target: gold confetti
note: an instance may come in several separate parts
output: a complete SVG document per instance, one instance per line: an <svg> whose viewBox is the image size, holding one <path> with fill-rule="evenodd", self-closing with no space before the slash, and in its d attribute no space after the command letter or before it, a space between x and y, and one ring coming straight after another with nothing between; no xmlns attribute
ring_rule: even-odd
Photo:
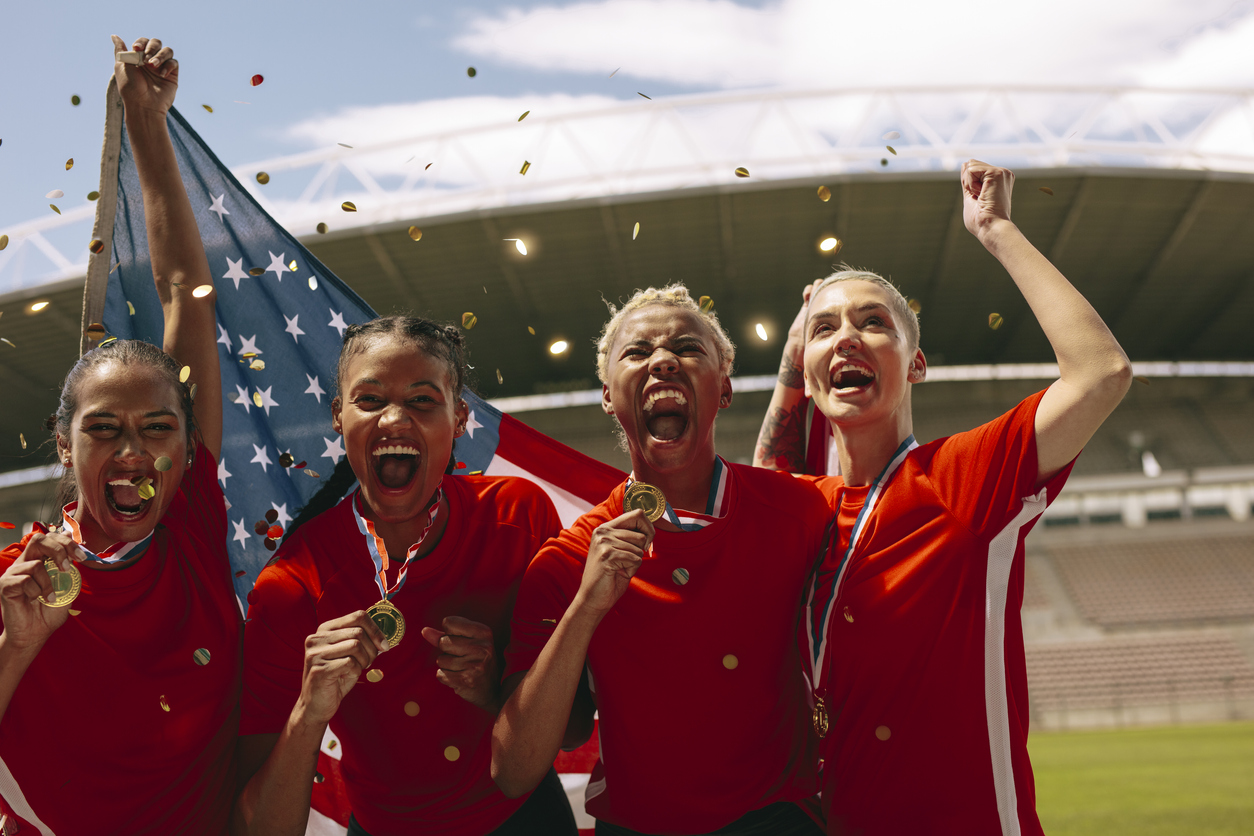
<svg viewBox="0 0 1254 836"><path fill-rule="evenodd" d="M190 386L189 396L194 403L198 388L198 384L194 383Z"/></svg>
<svg viewBox="0 0 1254 836"><path fill-rule="evenodd" d="M534 327L528 325L527 329L530 334L534 336L536 332L535 331Z"/></svg>
<svg viewBox="0 0 1254 836"><path fill-rule="evenodd" d="M886 158L882 158L880 161L881 166L887 166L888 162Z"/></svg>
<svg viewBox="0 0 1254 836"><path fill-rule="evenodd" d="M161 709L169 713L170 707L168 704L164 695L160 695L159 702Z"/></svg>
<svg viewBox="0 0 1254 836"><path fill-rule="evenodd" d="M651 101L651 97L647 96L648 95L641 93L643 92L638 92L638 95Z"/></svg>
<svg viewBox="0 0 1254 836"><path fill-rule="evenodd" d="M463 329L470 330L477 324L477 318L473 312L468 311L463 313L461 320Z"/></svg>
<svg viewBox="0 0 1254 836"><path fill-rule="evenodd" d="M59 215L61 214L61 210L54 204L49 204L50 208L57 214Z"/></svg>
<svg viewBox="0 0 1254 836"><path fill-rule="evenodd" d="M250 82L251 86L256 87L263 83L264 79L263 75L259 74L255 74L251 77Z"/></svg>
<svg viewBox="0 0 1254 836"><path fill-rule="evenodd" d="M45 197L48 199L58 199L64 196L64 192L59 189L54 189L46 194Z"/></svg>
<svg viewBox="0 0 1254 836"><path fill-rule="evenodd" d="M23 450L27 449L27 443L24 436L24 433L19 433L19 438L21 446Z"/></svg>
<svg viewBox="0 0 1254 836"><path fill-rule="evenodd" d="M81 104L81 99L79 95L76 94L71 96L71 102L73 106L77 106Z"/></svg>
<svg viewBox="0 0 1254 836"><path fill-rule="evenodd" d="M295 272L299 269L296 261L294 258L288 265L289 269L293 272Z"/></svg>
<svg viewBox="0 0 1254 836"><path fill-rule="evenodd" d="M279 458L279 463L281 467L286 468L292 467L294 463L294 457L288 452L283 452ZM277 513L276 518L277 520Z"/></svg>
<svg viewBox="0 0 1254 836"><path fill-rule="evenodd" d="M825 186L818 187L817 194L820 200L827 203L831 197L831 192L829 188Z"/></svg>
<svg viewBox="0 0 1254 836"><path fill-rule="evenodd" d="M734 172L737 177L748 178L750 174L747 168L743 167L737 167Z"/></svg>
<svg viewBox="0 0 1254 836"><path fill-rule="evenodd" d="M99 197L99 192L94 190L87 194L87 199L90 201L96 201Z"/></svg>
<svg viewBox="0 0 1254 836"><path fill-rule="evenodd" d="M460 759L460 752L458 748L454 746L449 746L445 748L444 753L445 758L451 762Z"/></svg>
<svg viewBox="0 0 1254 836"><path fill-rule="evenodd" d="M635 241L640 231L640 223L636 222L633 229L633 233L632 237Z"/></svg>
<svg viewBox="0 0 1254 836"><path fill-rule="evenodd" d="M69 615L74 616L76 616L81 615L81 611L73 609L69 609L68 611Z"/></svg>
<svg viewBox="0 0 1254 836"><path fill-rule="evenodd" d="M434 163L429 163L424 167L424 171L428 170L433 164Z"/></svg>
<svg viewBox="0 0 1254 836"><path fill-rule="evenodd" d="M65 168L67 171L72 169L74 164L74 158L70 158L66 161Z"/></svg>
<svg viewBox="0 0 1254 836"><path fill-rule="evenodd" d="M899 138L901 134L897 131L890 131L883 135L882 139L886 141L891 141Z"/></svg>
<svg viewBox="0 0 1254 836"><path fill-rule="evenodd" d="M908 307L916 314L921 313L921 303L916 299L912 298L908 300Z"/></svg>
<svg viewBox="0 0 1254 836"><path fill-rule="evenodd" d="M206 104L202 104L202 108L208 112L213 114L213 109L210 105Z"/></svg>
<svg viewBox="0 0 1254 836"><path fill-rule="evenodd" d="M180 383L186 383L190 377L191 371L190 366L184 365L180 370L179 375L179 379Z"/></svg>
<svg viewBox="0 0 1254 836"><path fill-rule="evenodd" d="M733 670L738 667L739 661L735 655L730 654L723 656L722 663L725 668L729 670Z"/></svg>
<svg viewBox="0 0 1254 836"><path fill-rule="evenodd" d="M357 207L353 202L349 201L344 201L341 206L342 210L346 212L357 212Z"/></svg>
<svg viewBox="0 0 1254 836"><path fill-rule="evenodd" d="M316 230L318 234L327 234L328 229L327 223L321 222L317 225Z"/></svg>
<svg viewBox="0 0 1254 836"><path fill-rule="evenodd" d="M250 276L258 276L262 275L266 272L265 268L256 267L250 268L249 273Z"/></svg>
<svg viewBox="0 0 1254 836"><path fill-rule="evenodd" d="M266 366L264 361L258 358L255 358L250 361L249 366L250 370L259 371L264 370Z"/></svg>
<svg viewBox="0 0 1254 836"><path fill-rule="evenodd" d="M263 401L260 393L255 391L252 397L253 403L259 408L263 408Z"/></svg>
<svg viewBox="0 0 1254 836"><path fill-rule="evenodd" d="M155 494L155 490L152 486L150 479L145 479L138 487L138 493L140 497L145 500L151 500Z"/></svg>
<svg viewBox="0 0 1254 836"><path fill-rule="evenodd" d="M843 615L847 622L852 623L855 621L849 607L847 605L843 610Z"/></svg>
<svg viewBox="0 0 1254 836"><path fill-rule="evenodd" d="M354 146L350 145L340 142L336 144L349 149L353 149Z"/></svg>
<svg viewBox="0 0 1254 836"><path fill-rule="evenodd" d="M681 567L676 569L672 573L672 579L675 584L680 586L685 585L690 581L690 574L687 569Z"/></svg>
<svg viewBox="0 0 1254 836"><path fill-rule="evenodd" d="M525 175L531 166L530 162L525 160L520 170L520 174Z"/></svg>
<svg viewBox="0 0 1254 836"><path fill-rule="evenodd" d="M891 730L886 725L880 725L875 730L875 736L882 741L887 741L891 736Z"/></svg>
<svg viewBox="0 0 1254 836"><path fill-rule="evenodd" d="M699 298L698 303L700 311L704 313L708 313L714 308L714 301L712 297L703 295Z"/></svg>
<svg viewBox="0 0 1254 836"><path fill-rule="evenodd" d="M6 233L0 236L0 251L4 250L8 245L9 241L9 237Z"/></svg>
<svg viewBox="0 0 1254 836"><path fill-rule="evenodd" d="M98 254L104 251L104 245L102 241L98 239L92 239L89 243L89 251L94 254Z"/></svg>
<svg viewBox="0 0 1254 836"><path fill-rule="evenodd" d="M528 110L529 111L524 111L517 121L520 122L524 119L529 115L530 111Z"/></svg>
<svg viewBox="0 0 1254 836"><path fill-rule="evenodd" d="M1053 190L1049 187L1039 187L1038 190L1050 196L1054 196Z"/></svg>
<svg viewBox="0 0 1254 836"><path fill-rule="evenodd" d="M128 301L127 303L129 314L133 316L135 314L135 310L134 306L132 302Z"/></svg>
<svg viewBox="0 0 1254 836"><path fill-rule="evenodd" d="M318 286L317 278L315 276L311 276L308 281L308 285L311 290L316 291Z"/></svg>
<svg viewBox="0 0 1254 836"><path fill-rule="evenodd" d="M202 298L210 294L213 290L213 286L207 284L205 285L201 285L195 288L192 292L193 298Z"/></svg>
<svg viewBox="0 0 1254 836"><path fill-rule="evenodd" d="M367 680L373 683L377 683L383 679L383 672L377 669L372 669L367 672L366 676Z"/></svg>
<svg viewBox="0 0 1254 836"><path fill-rule="evenodd" d="M0 337L0 342L3 342L7 344L11 347L16 348L15 344L7 338Z"/></svg>
<svg viewBox="0 0 1254 836"><path fill-rule="evenodd" d="M173 463L171 458L163 455L157 458L154 462L154 468L159 472L167 472L172 468Z"/></svg>
<svg viewBox="0 0 1254 836"><path fill-rule="evenodd" d="M622 67L618 68L609 75L609 78L613 78L619 70Z"/></svg>
<svg viewBox="0 0 1254 836"><path fill-rule="evenodd" d="M256 179L260 184L264 185L269 183L270 177L267 172L261 171L256 174Z"/></svg>
<svg viewBox="0 0 1254 836"><path fill-rule="evenodd" d="M467 75L472 78L477 75L477 71L475 67L472 66L467 68Z"/></svg>
<svg viewBox="0 0 1254 836"><path fill-rule="evenodd" d="M501 372L499 368L496 371L496 377L499 384L503 384L503 377Z"/></svg>
<svg viewBox="0 0 1254 836"><path fill-rule="evenodd" d="M411 239L416 242L420 241L422 237L422 230L415 226L410 226L408 229L408 234Z"/></svg>
<svg viewBox="0 0 1254 836"><path fill-rule="evenodd" d="M999 329L1002 325L1004 321L1002 315L995 312L988 315L988 325L993 330Z"/></svg>
<svg viewBox="0 0 1254 836"><path fill-rule="evenodd" d="M897 155L897 153L895 149L891 146L886 146L887 150L893 155Z"/></svg>
<svg viewBox="0 0 1254 836"><path fill-rule="evenodd" d="M197 665L202 666L208 665L211 659L211 654L209 650L205 648L199 648L193 652L193 660Z"/></svg>
<svg viewBox="0 0 1254 836"><path fill-rule="evenodd" d="M320 474L316 471L311 469L306 469L302 471L312 478L320 478Z"/></svg>
<svg viewBox="0 0 1254 836"><path fill-rule="evenodd" d="M1132 379L1145 385L1150 385L1150 381L1146 376L1137 375Z"/></svg>
<svg viewBox="0 0 1254 836"><path fill-rule="evenodd" d="M420 710L419 704L413 701L405 702L404 711L408 716L413 717L418 715Z"/></svg>
<svg viewBox="0 0 1254 836"><path fill-rule="evenodd" d="M93 342L99 342L105 335L106 331L103 323L90 323L85 330L85 334L88 339Z"/></svg>

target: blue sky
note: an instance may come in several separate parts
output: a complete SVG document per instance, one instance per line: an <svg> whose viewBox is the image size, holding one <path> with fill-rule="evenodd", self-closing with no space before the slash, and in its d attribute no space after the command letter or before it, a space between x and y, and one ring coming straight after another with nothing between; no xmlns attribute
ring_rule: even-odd
<svg viewBox="0 0 1254 836"><path fill-rule="evenodd" d="M182 64L179 108L226 163L234 165L316 147L345 132L345 111L367 131L375 108L418 102L456 101L462 113L480 96L508 110L566 93L593 101L633 99L638 89L655 96L723 89L922 83L1119 83L1174 86L1254 86L1254 0L1128 0L1024 2L906 0L873 4L826 0L602 0L538 3L463 0L459 2L275 3L77 2L10 4L3 14L9 45L0 58L0 228L47 214L49 202L76 207L97 186L105 85L112 67L109 35L156 35L173 47ZM260 88L248 86L254 72L266 76ZM419 130L421 125L389 125L390 131ZM44 196L60 188L66 197L51 202Z"/></svg>

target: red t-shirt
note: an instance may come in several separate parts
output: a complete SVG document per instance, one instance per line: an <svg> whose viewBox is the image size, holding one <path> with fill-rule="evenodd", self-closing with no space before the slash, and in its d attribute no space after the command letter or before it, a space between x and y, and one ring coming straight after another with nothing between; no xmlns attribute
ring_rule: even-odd
<svg viewBox="0 0 1254 836"><path fill-rule="evenodd" d="M227 552L227 515L213 457L202 444L145 553L135 564L120 570L97 570L81 563L82 591L70 608L79 611L52 635L24 675L0 726L0 790L6 811L26 824L21 832L68 834L218 834L225 830L236 787L232 762L239 717L240 675L240 609L232 587ZM0 571L6 570L21 553L30 536L0 552Z"/></svg>
<svg viewBox="0 0 1254 836"><path fill-rule="evenodd" d="M781 473L730 464L727 515L696 532L657 532L652 549L621 599L599 625L589 647L587 660L599 718L600 755L587 789L586 810L593 817L645 833L706 834L772 802L803 799L817 791L815 737L809 729L807 701L794 638L803 584L831 513L822 495L809 484ZM624 486L618 486L608 499L544 546L526 572L515 611L506 676L530 669L578 590L594 528L622 514ZM678 585L672 573L687 569L688 582Z"/></svg>
<svg viewBox="0 0 1254 836"><path fill-rule="evenodd" d="M1024 539L1045 508L1061 491L1071 465L1038 489L1034 417L1043 391L987 425L918 447L907 455L870 511L845 571L829 622L825 688L832 724L821 745L824 760L822 797L830 834L1041 834L1026 743L1029 723L1025 658L1019 613L1023 595ZM845 486L840 476L816 480L838 513L838 534L820 566L817 599L829 600L835 570L871 488ZM804 617L800 640L803 654L811 651Z"/></svg>
<svg viewBox="0 0 1254 836"><path fill-rule="evenodd" d="M405 584L391 600L406 618L406 633L399 645L378 656L373 667L385 675L378 683L362 677L345 698L329 726L341 743L341 767L354 816L371 834L485 834L503 823L524 801L504 797L490 776L491 734L496 716L467 702L436 679L436 650L419 635L423 625L440 629L443 618L458 615L491 626L500 659L508 642L511 614L521 578L533 554L562 527L550 500L535 484L522 479L479 476L445 476L442 485L451 507L447 527L435 550L410 565ZM301 691L305 639L324 622L370 606L380 599L371 557L352 513L353 495L295 531L260 575L252 592L245 632L245 676L242 734L281 732ZM456 747L457 760L446 757L447 747Z"/></svg>

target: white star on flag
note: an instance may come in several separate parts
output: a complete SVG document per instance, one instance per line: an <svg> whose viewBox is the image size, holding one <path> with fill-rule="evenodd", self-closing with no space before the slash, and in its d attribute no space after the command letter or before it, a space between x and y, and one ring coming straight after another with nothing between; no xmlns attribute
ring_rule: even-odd
<svg viewBox="0 0 1254 836"><path fill-rule="evenodd" d="M276 521L277 523L285 528L293 519L286 510L286 503L281 505L271 502L272 506L278 515Z"/></svg>
<svg viewBox="0 0 1254 836"><path fill-rule="evenodd" d="M263 468L263 472L266 472L267 465L274 463L269 459L266 447L253 444L255 454L249 463L259 463Z"/></svg>
<svg viewBox="0 0 1254 836"><path fill-rule="evenodd" d="M330 327L336 328L341 338L342 338L347 325L344 320L342 313L329 309L330 313L332 314L332 318L328 325Z"/></svg>
<svg viewBox="0 0 1254 836"><path fill-rule="evenodd" d="M473 438L474 429L484 426L480 423L476 421L473 409L469 411L469 412L466 430L472 440Z"/></svg>
<svg viewBox="0 0 1254 836"><path fill-rule="evenodd" d="M233 261L227 256L228 268L228 272L221 277L225 279L233 279L236 291L239 289L239 283L241 279L249 278L248 273L242 269L243 257L236 261Z"/></svg>
<svg viewBox="0 0 1254 836"><path fill-rule="evenodd" d="M241 346L239 353L241 356L250 354L261 355L263 351L256 347L256 335L250 338L245 338L240 334Z"/></svg>
<svg viewBox="0 0 1254 836"><path fill-rule="evenodd" d="M276 272L276 278L281 282L282 272L291 272L284 262L285 253L282 253L277 256L268 250L271 261L270 265L267 267L266 272Z"/></svg>
<svg viewBox="0 0 1254 836"><path fill-rule="evenodd" d="M225 193L215 198L213 198L209 211L219 214L218 215L221 222L224 215L228 215L231 213L224 206Z"/></svg>
<svg viewBox="0 0 1254 836"><path fill-rule="evenodd" d="M232 540L244 544L251 535L247 530L243 519L241 518L238 522L232 521L232 524L235 530Z"/></svg>
<svg viewBox="0 0 1254 836"><path fill-rule="evenodd" d="M273 385L263 390L257 388L257 393L260 397L262 402L262 406L265 410L267 416L269 416L270 408L279 406L280 404L274 400L271 395Z"/></svg>
<svg viewBox="0 0 1254 836"><path fill-rule="evenodd" d="M243 405L247 413L250 413L250 398L245 388L237 385L235 387L238 393L238 398L237 403Z"/></svg>
<svg viewBox="0 0 1254 836"><path fill-rule="evenodd" d="M284 330L293 336L294 342L299 343L298 336L306 334L298 325L299 313L290 319L284 315L284 318L287 322L287 326Z"/></svg>
<svg viewBox="0 0 1254 836"><path fill-rule="evenodd" d="M320 386L318 376L312 376L306 373L306 376L309 382L309 387L303 392L307 394L314 394L319 404L320 404L321 395L326 393Z"/></svg>
<svg viewBox="0 0 1254 836"><path fill-rule="evenodd" d="M224 489L226 485L226 479L232 476L227 470L225 464L225 458L221 458L218 463L217 477Z"/></svg>
<svg viewBox="0 0 1254 836"><path fill-rule="evenodd" d="M226 345L229 354L232 343L226 330L220 323L218 326L220 333L216 343Z"/></svg>
<svg viewBox="0 0 1254 836"><path fill-rule="evenodd" d="M326 452L321 456L333 459L333 463L338 464L339 459L345 455L345 451L341 443L341 437L337 435L333 441L324 437L324 442L326 446Z"/></svg>

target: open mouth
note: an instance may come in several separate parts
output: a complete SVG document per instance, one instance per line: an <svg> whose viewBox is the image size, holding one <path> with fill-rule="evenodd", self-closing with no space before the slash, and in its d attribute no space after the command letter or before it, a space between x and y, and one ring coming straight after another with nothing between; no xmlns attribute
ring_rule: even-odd
<svg viewBox="0 0 1254 836"><path fill-rule="evenodd" d="M646 428L653 438L660 441L669 441L679 438L687 428L689 420L688 400L682 392L676 389L662 388L650 393L643 406Z"/></svg>
<svg viewBox="0 0 1254 836"><path fill-rule="evenodd" d="M419 450L410 444L391 444L378 447L373 452L375 473L378 481L382 486L390 490L399 490L408 487L416 478L419 459Z"/></svg>
<svg viewBox="0 0 1254 836"><path fill-rule="evenodd" d="M834 388L842 392L851 392L861 390L871 385L875 379L874 374L867 368L855 363L850 363L842 367L834 377Z"/></svg>
<svg viewBox="0 0 1254 836"><path fill-rule="evenodd" d="M140 489L143 479L132 479L117 478L109 481L105 487L105 494L108 505L119 516L125 518L132 518L140 516L144 511L148 503L152 501L152 496L145 498L141 495Z"/></svg>

